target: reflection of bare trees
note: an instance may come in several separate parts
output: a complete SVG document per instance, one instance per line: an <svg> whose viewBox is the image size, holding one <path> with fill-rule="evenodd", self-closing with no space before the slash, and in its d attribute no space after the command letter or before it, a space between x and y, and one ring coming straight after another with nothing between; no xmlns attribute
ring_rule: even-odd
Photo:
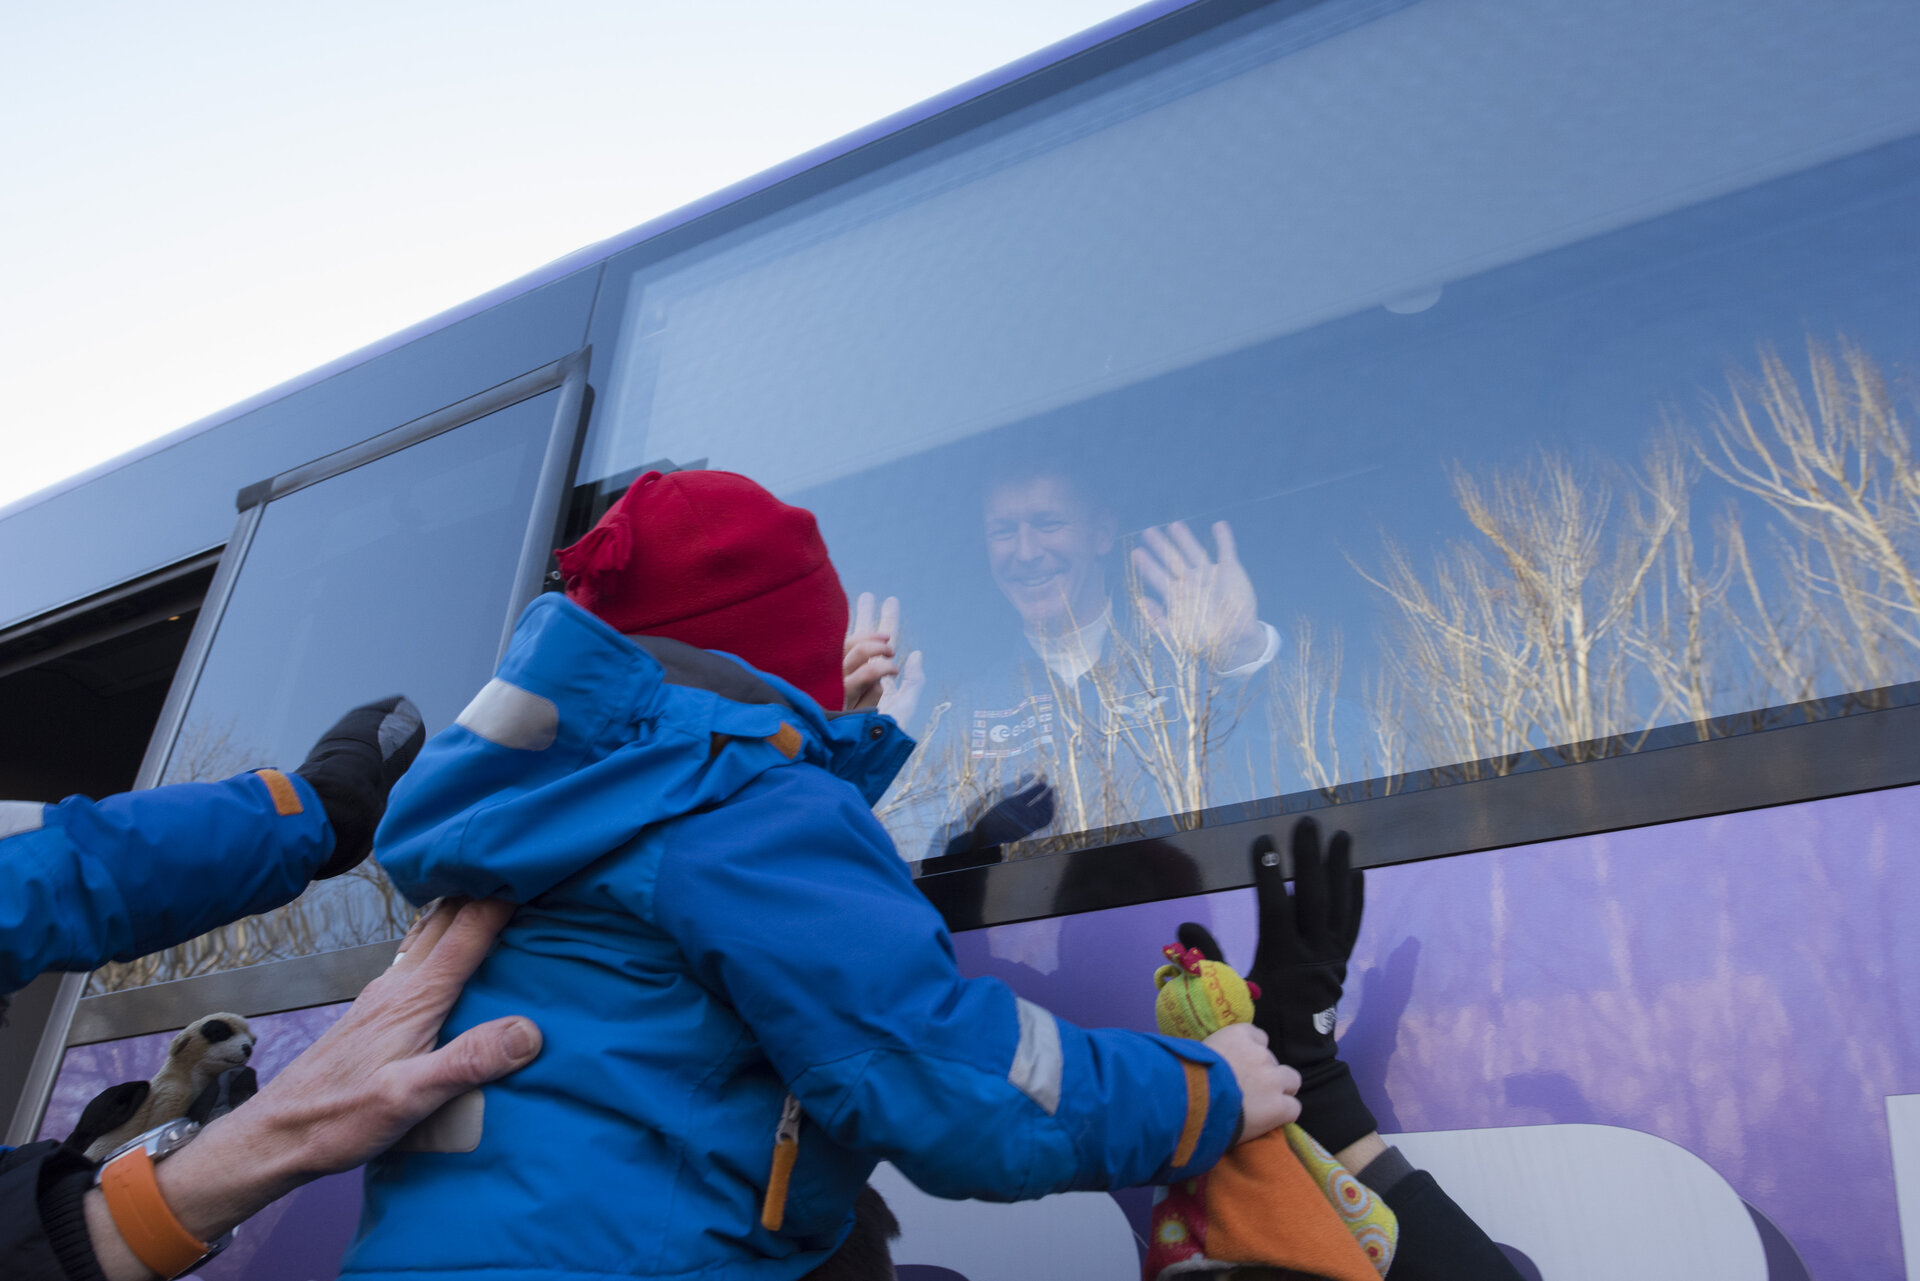
<svg viewBox="0 0 1920 1281"><path fill-rule="evenodd" d="M1388 774L1414 767L1460 778L1511 770L1530 756L1558 763L1632 750L1650 726L1694 722L1702 735L1760 726L1742 711L1842 694L1859 707L1875 706L1876 689L1920 677L1920 482L1908 434L1877 365L1856 346L1809 341L1805 383L1772 351L1761 352L1758 375L1734 372L1728 398L1713 407L1706 433L1692 439L1677 425L1637 468L1583 471L1549 453L1524 471L1453 475L1454 496L1474 534L1424 559L1390 541L1381 570L1358 572L1386 596L1394 619L1381 645L1382 669L1369 686L1369 709ZM1318 712L1309 623L1294 666L1274 673L1276 741L1287 741L1298 778L1323 791L1340 776L1330 712ZM1703 550L1693 520L1694 492L1711 478L1732 487ZM1742 523L1754 520L1753 499L1765 516L1767 556L1756 556Z"/></svg>
<svg viewBox="0 0 1920 1281"><path fill-rule="evenodd" d="M1751 590L1749 640L1759 642L1757 656L1787 688L1826 673L1846 690L1869 690L1913 677L1913 657L1920 648L1920 472L1915 466L1908 434L1877 365L1860 348L1842 339L1837 351L1810 340L1806 389L1775 352L1762 351L1758 375L1735 377L1729 398L1717 408L1701 457L1717 477L1763 502L1775 520L1775 551L1780 572L1773 599Z"/></svg>
<svg viewBox="0 0 1920 1281"><path fill-rule="evenodd" d="M979 750L951 700L936 705L916 751L876 811L905 855L918 858L952 819L1015 789L1023 778L1038 773L1054 788L1053 834L1020 843L1021 856L1081 847L1093 832L1110 841L1146 834L1153 819L1169 818L1174 827L1191 826L1200 810L1221 802L1230 791L1236 800L1265 790L1262 781L1224 765L1224 750L1250 700L1250 681L1219 676L1213 640L1200 628L1145 627L1145 589L1137 574L1128 573L1125 615L1140 624L1128 635L1116 620L1093 667L1078 681L1068 681L1040 663L1027 665L1025 686L1008 692L1020 706L1049 719L1028 750L1002 756Z"/></svg>
<svg viewBox="0 0 1920 1281"><path fill-rule="evenodd" d="M1282 760L1280 748L1284 743L1309 788L1328 794L1344 779L1334 714L1344 658L1339 632L1317 633L1312 619L1302 617L1274 663L1267 670L1267 696L1271 711L1269 764L1273 779L1284 777L1288 762Z"/></svg>
<svg viewBox="0 0 1920 1281"><path fill-rule="evenodd" d="M265 755L239 738L237 726L231 721L220 723L197 721L183 725L177 736L162 777L163 784L222 780L247 770L270 764Z"/></svg>
<svg viewBox="0 0 1920 1281"><path fill-rule="evenodd" d="M1108 653L1087 675L1095 695L1093 708L1056 678L1055 695L1079 723L1097 716L1108 792L1116 791L1110 780L1136 768L1148 782L1148 803L1159 805L1153 815L1174 815L1179 826L1192 824L1192 815L1215 801L1230 781L1221 777L1221 753L1247 707L1247 682L1221 678L1217 636L1197 614L1184 624L1145 629L1131 638L1117 628ZM1127 559L1126 597L1129 617L1149 618L1147 590L1131 558ZM1111 800L1137 807L1130 814L1108 807L1108 824L1150 816L1139 813L1140 796L1115 795Z"/></svg>
<svg viewBox="0 0 1920 1281"><path fill-rule="evenodd" d="M299 898L280 908L224 926L182 944L123 963L111 963L94 971L88 991L93 994L123 990L391 939L404 932L414 912L380 868L370 860L344 875L312 886ZM164 776L167 783L216 781L264 763L263 754L246 747L234 726L199 723L182 728Z"/></svg>
<svg viewBox="0 0 1920 1281"><path fill-rule="evenodd" d="M1340 704L1346 653L1338 630L1301 617L1276 660L1254 684L1267 743L1266 777L1240 779L1245 753L1224 750L1242 724L1246 684L1217 679L1208 656L1165 635L1116 642L1080 687L1053 680L1057 761L1045 767L1063 802L1054 829L1124 834L1125 825L1158 815L1184 816L1226 801L1308 788L1329 797L1377 793L1637 750L1654 726L1681 724L1703 737L1881 705L1886 687L1920 678L1920 482L1909 431L1876 363L1854 344L1809 342L1802 370L1766 349L1693 428L1674 417L1639 463L1581 466L1550 452L1515 470L1452 473L1452 493L1470 533L1430 553L1388 541L1378 567L1355 567L1389 607L1375 669L1361 674L1357 699ZM923 750L909 768L919 795L959 807L1010 782L967 753L962 725L943 759ZM1112 707L1137 707L1143 715L1115 722Z"/></svg>
<svg viewBox="0 0 1920 1281"><path fill-rule="evenodd" d="M1631 724L1645 632L1635 628L1686 507L1672 468L1658 458L1630 484L1581 473L1561 457L1546 454L1529 470L1477 478L1461 471L1453 477L1454 496L1480 540L1453 543L1424 572L1407 548L1389 543L1383 573L1361 575L1386 594L1398 617L1383 652L1386 675L1400 689L1408 736L1422 765L1470 762L1497 774L1525 747L1570 744L1576 760L1601 749L1593 743Z"/></svg>
<svg viewBox="0 0 1920 1281"><path fill-rule="evenodd" d="M1696 475L1685 449L1674 436L1655 448L1646 461L1642 481L1655 509L1672 515L1668 538L1622 632L1623 643L1644 674L1652 702L1642 710L1644 723L1680 721L1704 726L1713 714L1719 665L1712 660L1725 620L1727 590L1733 571L1732 545L1722 549L1713 566L1703 570L1699 562L1691 516L1691 494ZM1741 527L1730 511L1719 525L1723 534L1737 541ZM1760 706L1777 700L1750 690L1752 705Z"/></svg>
<svg viewBox="0 0 1920 1281"><path fill-rule="evenodd" d="M312 886L295 901L273 911L246 918L173 947L124 963L111 963L93 972L89 994L117 991L388 940L401 935L415 913L379 867L370 860L349 873Z"/></svg>

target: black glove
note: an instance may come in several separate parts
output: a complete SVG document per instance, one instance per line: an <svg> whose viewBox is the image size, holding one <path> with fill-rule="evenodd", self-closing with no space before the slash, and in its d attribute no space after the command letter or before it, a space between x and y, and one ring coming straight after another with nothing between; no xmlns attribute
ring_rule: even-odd
<svg viewBox="0 0 1920 1281"><path fill-rule="evenodd" d="M238 1107L256 1094L259 1088L256 1071L251 1065L225 1071L208 1084L189 1106L185 1117L203 1126Z"/></svg>
<svg viewBox="0 0 1920 1281"><path fill-rule="evenodd" d="M393 785L417 756L426 738L420 711L407 697L395 696L352 709L316 743L305 762L294 771L310 783L320 798L335 838L334 850L314 879L324 879L344 873L360 863L371 852L373 838Z"/></svg>
<svg viewBox="0 0 1920 1281"><path fill-rule="evenodd" d="M1194 922L1185 922L1178 927L1177 938L1183 948L1199 951L1204 959L1225 964L1225 958L1217 942L1206 927Z"/></svg>
<svg viewBox="0 0 1920 1281"><path fill-rule="evenodd" d="M1345 1064L1338 1059L1333 1027L1348 962L1361 923L1364 894L1364 874L1351 869L1350 838L1346 832L1335 832L1323 860L1318 826L1311 817L1301 817L1292 831L1291 844L1295 891L1289 896L1277 848L1268 836L1257 837L1251 849L1259 912L1259 941L1253 966L1246 977L1262 991L1255 1005L1254 1023L1268 1034L1275 1057L1301 1072L1301 1127L1333 1153L1378 1129Z"/></svg>
<svg viewBox="0 0 1920 1281"><path fill-rule="evenodd" d="M983 809L975 809L948 830L942 853L946 855L966 854L1005 845L1028 836L1051 823L1055 813L1055 795L1050 785L1042 776L1025 775L1015 782L1012 790Z"/></svg>

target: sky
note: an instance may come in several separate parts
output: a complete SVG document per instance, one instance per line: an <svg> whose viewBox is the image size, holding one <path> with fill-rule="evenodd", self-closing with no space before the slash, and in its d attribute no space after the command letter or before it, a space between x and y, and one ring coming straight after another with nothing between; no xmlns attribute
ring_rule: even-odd
<svg viewBox="0 0 1920 1281"><path fill-rule="evenodd" d="M520 276L1124 11L1125 0L734 0L458 0L340 0L325 6L111 0L56 5L0 1L0 507Z"/></svg>

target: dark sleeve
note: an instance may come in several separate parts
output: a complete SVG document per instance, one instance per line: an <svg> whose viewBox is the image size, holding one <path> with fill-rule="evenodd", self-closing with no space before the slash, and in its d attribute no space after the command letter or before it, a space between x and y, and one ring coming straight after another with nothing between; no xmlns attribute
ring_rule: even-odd
<svg viewBox="0 0 1920 1281"><path fill-rule="evenodd" d="M93 1166L77 1153L58 1142L48 1141L0 1152L0 1275L12 1281L105 1281L96 1261L84 1221L83 1198L92 1182Z"/></svg>
<svg viewBox="0 0 1920 1281"><path fill-rule="evenodd" d="M1415 1169L1397 1149L1390 1148L1359 1172L1360 1179L1380 1195L1397 1216L1399 1232L1395 1255L1388 1273L1388 1281L1524 1281L1518 1270L1486 1233L1442 1190L1429 1172Z"/></svg>

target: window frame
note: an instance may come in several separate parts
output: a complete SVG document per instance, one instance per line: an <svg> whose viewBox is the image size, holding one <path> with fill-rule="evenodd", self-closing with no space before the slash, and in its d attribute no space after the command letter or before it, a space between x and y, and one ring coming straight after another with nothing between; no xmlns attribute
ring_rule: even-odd
<svg viewBox="0 0 1920 1281"><path fill-rule="evenodd" d="M559 390L499 638L503 653L519 614L546 583L584 433L591 348L587 347L359 442L244 487L235 498L238 515L142 759L134 790L158 786L267 505L277 500L546 393ZM38 1127L68 1047L178 1026L186 1009L233 1008L265 1014L351 999L390 959L396 944L386 942L83 999L89 975L83 972L63 975L7 1134L8 1143L30 1142Z"/></svg>
<svg viewBox="0 0 1920 1281"><path fill-rule="evenodd" d="M1342 785L1332 796L1316 791L1291 793L1249 806L1231 806L1171 820L1165 835L1103 843L1096 840L1083 849L920 875L915 881L955 932L1247 887L1254 884L1248 847L1258 834L1282 838L1302 814L1353 834L1356 866L1373 867L1456 856L1920 784L1920 681L1879 691L1891 706L1715 737L1698 734L1671 745L1438 785L1415 776ZM1175 896L1151 893L1154 874L1172 853L1190 859L1198 882ZM1114 875L1092 880L1069 880L1064 874L1073 859L1099 859ZM1448 770L1422 771L1427 780Z"/></svg>

